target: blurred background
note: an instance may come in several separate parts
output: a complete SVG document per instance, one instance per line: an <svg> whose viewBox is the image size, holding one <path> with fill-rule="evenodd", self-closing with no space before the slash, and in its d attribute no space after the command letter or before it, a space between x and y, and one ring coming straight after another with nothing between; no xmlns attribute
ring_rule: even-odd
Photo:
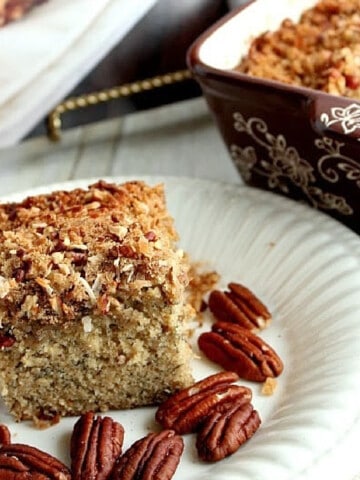
<svg viewBox="0 0 360 480"><path fill-rule="evenodd" d="M158 0L155 4L135 26L103 59L67 96L75 96L116 86L170 72L185 69L186 65L185 57L187 49L200 33L229 11L234 6L242 2L239 0L181 0ZM190 79L177 84L134 95L129 98L116 100L65 114L63 120L63 129L86 124L139 110L143 110L162 105L202 95L196 82ZM45 121L40 121L26 137L32 137L46 133Z"/></svg>

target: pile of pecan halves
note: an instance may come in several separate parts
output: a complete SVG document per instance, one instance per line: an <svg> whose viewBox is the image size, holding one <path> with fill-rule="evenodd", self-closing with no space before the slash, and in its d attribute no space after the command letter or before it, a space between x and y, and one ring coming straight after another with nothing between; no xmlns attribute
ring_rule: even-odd
<svg viewBox="0 0 360 480"><path fill-rule="evenodd" d="M216 462L232 454L256 432L261 422L260 416L251 403L252 393L250 388L236 384L239 379L261 382L279 375L283 369L282 362L274 350L259 337L255 332L268 326L272 317L267 309L250 290L240 284L229 283L229 291L214 290L210 295L208 305L216 320L211 331L202 333L198 340L199 347L209 359L221 366L224 370L199 381L193 385L174 394L157 408L155 418L162 428L161 432L153 432L135 442L130 448L123 452L124 429L121 424L106 416L96 416L92 411L81 415L74 425L70 443L71 468L49 454L29 445L11 442L11 433L5 425L0 425L0 480L171 480L178 466L184 449L183 434L196 434L196 447L200 460L207 462Z"/></svg>

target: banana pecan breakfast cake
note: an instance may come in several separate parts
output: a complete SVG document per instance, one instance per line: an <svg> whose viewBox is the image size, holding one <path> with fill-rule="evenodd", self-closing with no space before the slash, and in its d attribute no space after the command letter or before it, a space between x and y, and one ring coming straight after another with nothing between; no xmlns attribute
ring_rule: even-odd
<svg viewBox="0 0 360 480"><path fill-rule="evenodd" d="M16 419L52 419L84 412L126 408L159 403L173 392L190 385L193 381L189 364L192 354L189 344L186 322L194 312L187 301L189 263L183 251L177 248L178 235L166 207L163 185L152 187L142 182L129 182L119 185L99 181L88 188L57 192L30 197L19 203L0 204L0 387L3 400Z"/></svg>
<svg viewBox="0 0 360 480"><path fill-rule="evenodd" d="M0 0L0 27L10 22L15 21L21 18L31 9L35 6L45 2L47 0Z"/></svg>
<svg viewBox="0 0 360 480"><path fill-rule="evenodd" d="M315 6L304 11L298 23L286 18L276 31L267 31L253 40L247 55L242 60L236 70L255 76L320 90L335 95L340 95L360 99L360 0L320 0Z"/></svg>

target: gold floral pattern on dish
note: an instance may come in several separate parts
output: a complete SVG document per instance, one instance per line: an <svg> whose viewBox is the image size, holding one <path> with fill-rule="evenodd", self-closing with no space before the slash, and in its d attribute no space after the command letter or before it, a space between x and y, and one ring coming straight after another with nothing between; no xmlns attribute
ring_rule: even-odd
<svg viewBox="0 0 360 480"><path fill-rule="evenodd" d="M321 157L318 162L318 169L322 177L331 183L335 183L339 181L341 172L343 172L347 180L354 182L359 189L360 187L360 164L351 158L348 157L341 153L341 148L345 145L342 143L325 137L314 141L317 148L324 150L327 153Z"/></svg>
<svg viewBox="0 0 360 480"><path fill-rule="evenodd" d="M254 173L267 178L268 189L278 189L285 195L289 194L289 188L292 184L299 188L311 205L318 209L335 210L344 215L353 215L353 209L347 202L345 197L326 192L316 185L317 173L324 179L332 183L339 181L339 174L336 169L345 173L347 179L351 181L355 180L360 187L360 170L353 160L341 154L342 144L327 137L316 139L315 146L320 150L324 150L325 154L320 157L317 162L318 173L307 160L303 159L296 148L288 144L284 135L272 135L265 121L260 118L252 117L247 120L238 111L234 115L234 129L239 132L245 133L260 147L264 148L268 154L268 158L259 158L254 145L249 145L244 147L234 144L230 145L230 152L234 162L245 181L249 181ZM328 164L333 161L338 162L330 168Z"/></svg>

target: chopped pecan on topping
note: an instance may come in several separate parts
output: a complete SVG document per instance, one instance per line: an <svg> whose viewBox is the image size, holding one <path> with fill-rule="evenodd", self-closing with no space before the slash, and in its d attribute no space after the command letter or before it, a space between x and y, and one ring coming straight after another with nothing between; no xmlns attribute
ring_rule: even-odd
<svg viewBox="0 0 360 480"><path fill-rule="evenodd" d="M360 77L353 75L346 75L345 73L344 78L345 76L346 86L349 88L354 90L359 88L360 84Z"/></svg>
<svg viewBox="0 0 360 480"><path fill-rule="evenodd" d="M119 256L129 258L134 258L138 255L137 254L133 248L131 246L127 245L120 245L118 249L119 255Z"/></svg>
<svg viewBox="0 0 360 480"><path fill-rule="evenodd" d="M53 252L62 252L66 250L67 250L67 245L64 240L65 239L59 238L55 239L54 240Z"/></svg>
<svg viewBox="0 0 360 480"><path fill-rule="evenodd" d="M117 259L118 258L120 254L119 250L119 246L118 245L114 245L109 249L108 254L109 258L113 259Z"/></svg>
<svg viewBox="0 0 360 480"><path fill-rule="evenodd" d="M114 183L109 183L104 180L99 180L99 181L93 184L92 187L94 188L98 188L98 189L107 191L113 194L115 194L119 192L119 186Z"/></svg>
<svg viewBox="0 0 360 480"><path fill-rule="evenodd" d="M16 252L16 256L20 258L22 258L25 254L25 250L21 248L19 248Z"/></svg>
<svg viewBox="0 0 360 480"><path fill-rule="evenodd" d="M15 269L12 276L18 283L22 282L25 278L25 273L24 269L20 268L16 268L18 269Z"/></svg>
<svg viewBox="0 0 360 480"><path fill-rule="evenodd" d="M32 265L32 260L30 259L24 259L22 262L20 267L16 268L13 272L12 277L19 283L23 281L26 277L26 275L30 272Z"/></svg>
<svg viewBox="0 0 360 480"><path fill-rule="evenodd" d="M1 350L12 347L15 344L16 340L14 336L9 333L3 333L5 334L0 333L0 348Z"/></svg>
<svg viewBox="0 0 360 480"><path fill-rule="evenodd" d="M72 253L72 263L76 266L82 266L86 265L87 261L88 254L84 252L76 252L76 251Z"/></svg>
<svg viewBox="0 0 360 480"><path fill-rule="evenodd" d="M157 240L157 237L155 232L154 231L150 231L148 232L144 235L146 239L150 242L153 242Z"/></svg>

